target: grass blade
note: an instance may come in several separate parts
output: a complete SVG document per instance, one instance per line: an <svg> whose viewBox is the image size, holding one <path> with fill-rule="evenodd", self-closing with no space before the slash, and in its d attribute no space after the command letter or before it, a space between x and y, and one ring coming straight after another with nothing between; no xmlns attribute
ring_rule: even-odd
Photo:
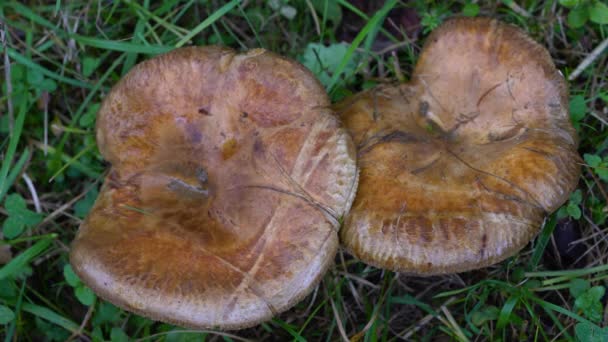
<svg viewBox="0 0 608 342"><path fill-rule="evenodd" d="M498 329L502 329L509 323L511 315L519 299L518 297L514 296L512 296L506 301L501 310L499 314L497 323L496 328Z"/></svg>
<svg viewBox="0 0 608 342"><path fill-rule="evenodd" d="M532 270L536 269L539 263L550 240L554 230L556 226L557 220L556 213L550 217L550 218L545 224L537 240L532 257L531 258L528 265L529 269Z"/></svg>
<svg viewBox="0 0 608 342"><path fill-rule="evenodd" d="M16 179L22 171L24 166L30 155L29 149L25 148L20 155L19 159L15 164L6 178L4 185L0 189L0 203L3 201L4 197ZM6 162L8 165L8 158Z"/></svg>
<svg viewBox="0 0 608 342"><path fill-rule="evenodd" d="M44 307L29 303L24 303L21 310L30 313L34 315L57 325L73 333L79 329L79 326L74 322L60 315L46 307Z"/></svg>
<svg viewBox="0 0 608 342"><path fill-rule="evenodd" d="M0 269L0 280L9 277L13 276L20 272L25 265L31 260L38 255L44 251L49 247L56 235L39 241L13 259L8 263Z"/></svg>
<svg viewBox="0 0 608 342"><path fill-rule="evenodd" d="M11 48L7 48L7 52L9 56L16 62L24 66L28 69L30 69L38 71L44 75L57 81L72 85L78 87L86 88L87 89L91 89L93 86L85 82L70 78L65 77L60 75L45 68Z"/></svg>
<svg viewBox="0 0 608 342"><path fill-rule="evenodd" d="M132 53L138 53L151 55L155 55L165 53L170 51L174 48L168 46L154 45L142 45L134 43L109 40L89 37L78 35L70 35L70 37L75 39L78 42L85 45L102 49L109 50Z"/></svg>
<svg viewBox="0 0 608 342"><path fill-rule="evenodd" d="M241 0L233 0L223 6L207 18L193 29L177 43L176 43L175 47L177 48L182 46L192 39L196 35L212 24L231 10L239 4Z"/></svg>
<svg viewBox="0 0 608 342"><path fill-rule="evenodd" d="M0 171L0 194L4 193L8 190L9 182L8 175L11 164L15 154L20 137L22 132L26 114L28 108L27 101L24 101L20 107L20 110L15 121L12 134L9 139L9 144L7 150L4 155L4 159L1 166ZM2 198L0 195L0 201Z"/></svg>
<svg viewBox="0 0 608 342"><path fill-rule="evenodd" d="M378 26L382 24L382 22L390 10L397 4L397 0L389 0L384 5L370 20L357 35L354 40L353 40L339 66L334 72L328 87L328 92L331 93L334 89L345 68L352 57L354 52L368 35L375 35L378 31Z"/></svg>

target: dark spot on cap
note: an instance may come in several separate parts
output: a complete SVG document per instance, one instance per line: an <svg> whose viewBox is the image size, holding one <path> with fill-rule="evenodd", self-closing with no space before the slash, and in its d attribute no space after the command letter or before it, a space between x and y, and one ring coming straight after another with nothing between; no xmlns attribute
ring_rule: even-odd
<svg viewBox="0 0 608 342"><path fill-rule="evenodd" d="M482 235L481 242L481 247L479 252L480 256L484 256L486 248L487 248L487 233L485 233Z"/></svg>
<svg viewBox="0 0 608 342"><path fill-rule="evenodd" d="M242 116L242 118L246 118L250 115L246 112L242 112L241 118Z"/></svg>
<svg viewBox="0 0 608 342"><path fill-rule="evenodd" d="M202 107L198 109L198 113L203 115L210 116L212 115L209 111L207 107Z"/></svg>
<svg viewBox="0 0 608 342"><path fill-rule="evenodd" d="M254 153L263 153L264 149L264 147L262 141L259 139L257 139L254 144L253 147Z"/></svg>

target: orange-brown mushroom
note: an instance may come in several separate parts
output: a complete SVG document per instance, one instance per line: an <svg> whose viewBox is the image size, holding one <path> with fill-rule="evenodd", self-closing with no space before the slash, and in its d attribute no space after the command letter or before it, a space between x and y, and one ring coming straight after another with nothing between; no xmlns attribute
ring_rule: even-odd
<svg viewBox="0 0 608 342"><path fill-rule="evenodd" d="M563 76L557 71L547 51L516 27L486 18L467 19L457 18L448 21L429 36L409 83L393 86L380 86L345 100L334 107L351 133L358 150L358 158L361 171L357 196L340 235L347 250L367 263L396 271L425 275L458 272L490 265L518 252L538 231L545 216L560 206L575 187L580 173L576 133L569 120L567 90Z"/></svg>
<svg viewBox="0 0 608 342"><path fill-rule="evenodd" d="M348 210L354 197L357 179L354 144L331 112L325 91L309 71L297 63L260 49L239 55L230 49L215 47L182 48L139 64L113 88L102 104L97 121L97 139L100 151L112 166L102 190L92 210L80 228L71 250L70 261L80 278L103 298L123 308L155 319L195 328L212 327L223 329L243 328L263 321L295 304L315 286L333 260L338 246L337 230L341 216Z"/></svg>

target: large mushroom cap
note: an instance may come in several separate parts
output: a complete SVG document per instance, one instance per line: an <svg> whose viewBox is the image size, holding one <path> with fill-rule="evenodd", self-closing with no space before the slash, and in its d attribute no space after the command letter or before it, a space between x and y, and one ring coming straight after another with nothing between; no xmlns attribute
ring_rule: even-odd
<svg viewBox="0 0 608 342"><path fill-rule="evenodd" d="M361 172L357 198L341 232L341 239L348 250L367 263L381 267L414 274L436 274L465 271L495 263L519 251L538 231L546 214L562 205L576 185L579 174L576 133L569 121L566 83L555 67L547 51L516 27L485 18L449 20L428 38L410 82L397 86L380 86L337 104L336 108L357 145Z"/></svg>
<svg viewBox="0 0 608 342"><path fill-rule="evenodd" d="M357 177L354 145L329 108L329 102L323 88L305 68L294 62L260 49L241 54L219 47L180 49L139 64L114 87L103 103L98 115L97 137L100 150L112 167L97 201L81 227L72 248L70 259L77 274L101 297L121 307L152 318L191 327L241 328L253 325L289 308L312 289L332 262L338 245L338 222L353 201Z"/></svg>

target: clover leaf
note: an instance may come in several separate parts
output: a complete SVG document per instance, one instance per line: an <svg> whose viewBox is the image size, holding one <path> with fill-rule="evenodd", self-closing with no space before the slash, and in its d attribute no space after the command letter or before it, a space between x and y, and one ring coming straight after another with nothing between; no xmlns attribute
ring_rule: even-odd
<svg viewBox="0 0 608 342"><path fill-rule="evenodd" d="M8 213L8 217L3 224L3 233L6 238L11 239L18 237L23 232L26 227L32 227L38 224L42 219L42 215L34 212L27 209L25 200L18 194L12 194L6 197L4 205L5 209Z"/></svg>

